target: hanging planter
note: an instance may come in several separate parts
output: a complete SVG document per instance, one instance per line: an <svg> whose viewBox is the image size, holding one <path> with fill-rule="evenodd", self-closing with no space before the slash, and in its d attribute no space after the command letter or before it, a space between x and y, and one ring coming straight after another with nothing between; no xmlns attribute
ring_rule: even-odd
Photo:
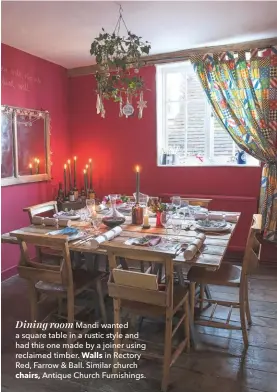
<svg viewBox="0 0 277 392"><path fill-rule="evenodd" d="M140 37L132 33L128 30L122 15L122 9L120 6L119 17L114 31L111 35L102 28L102 32L91 44L90 54L95 56L96 62L99 68L95 76L97 83L97 99L96 104L97 114L101 114L104 119L105 115L104 99L119 103L119 115L128 117L134 113L135 109L133 105L134 98L140 98L137 102L138 117L142 119L143 109L147 107L147 102L143 100L143 93L145 89L144 81L139 74L139 69L145 64L142 58L143 55L148 55L151 47L148 41L144 42ZM127 32L127 37L119 36L121 22L123 22Z"/></svg>

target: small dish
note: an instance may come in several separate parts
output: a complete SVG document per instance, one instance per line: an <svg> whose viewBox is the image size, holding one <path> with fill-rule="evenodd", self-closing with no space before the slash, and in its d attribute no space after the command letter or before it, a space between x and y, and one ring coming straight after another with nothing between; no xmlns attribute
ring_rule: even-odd
<svg viewBox="0 0 277 392"><path fill-rule="evenodd" d="M102 223L106 225L108 227L112 228L116 226L118 226L124 223L126 219L123 217L105 217L102 219Z"/></svg>

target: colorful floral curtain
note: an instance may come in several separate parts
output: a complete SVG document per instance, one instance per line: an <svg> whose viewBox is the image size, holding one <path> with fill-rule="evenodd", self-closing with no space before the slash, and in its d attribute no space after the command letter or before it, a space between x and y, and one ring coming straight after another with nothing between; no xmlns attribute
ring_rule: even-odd
<svg viewBox="0 0 277 392"><path fill-rule="evenodd" d="M276 144L277 124L277 46L261 51L254 49L250 53L242 52L236 53L226 52L218 54L208 54L191 58L192 62L216 116L240 148L264 163L261 183L260 208L263 218L264 237L270 240L277 240L276 222L277 218L277 148Z"/></svg>

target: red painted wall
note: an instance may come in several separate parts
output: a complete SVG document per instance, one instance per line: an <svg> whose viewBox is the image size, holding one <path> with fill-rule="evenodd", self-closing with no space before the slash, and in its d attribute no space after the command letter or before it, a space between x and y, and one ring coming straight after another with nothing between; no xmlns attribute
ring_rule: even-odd
<svg viewBox="0 0 277 392"><path fill-rule="evenodd" d="M149 90L144 94L148 104L140 121L136 116L128 119L118 117L119 109L117 104L107 101L105 102L106 118L102 119L96 112L95 106L96 102L95 90L96 86L93 75L73 78L69 79L69 97L71 142L72 154L78 155L78 170L80 174L88 158L92 157L94 168L94 186L97 194L101 196L114 192L129 194L134 193L135 183L134 165L140 164L142 168L141 177L141 191L151 195L161 195L166 193L187 195L224 196L240 196L238 200L229 200L218 197L218 200L213 202L212 208L222 210L244 211L239 228L232 242L234 249L243 248L246 238L252 214L256 212L257 200L259 196L261 169L256 167L249 168L235 167L175 167L157 167L156 148L156 93L155 66L142 68L141 73ZM251 200L243 200L243 198L251 198Z"/></svg>
<svg viewBox="0 0 277 392"><path fill-rule="evenodd" d="M51 145L53 166L52 167L52 173L53 181L3 187L1 188L2 198L1 214L2 220L2 233L19 228L28 224L28 219L27 214L22 211L23 207L47 201L53 198L58 181L62 178L62 172L63 164L68 157L70 152L70 145L68 135L68 82L66 69L54 64L6 45L2 44L2 87L1 104L37 109L43 109L49 111L51 118ZM17 264L19 256L19 251L15 245L2 244L2 268L4 278L14 271L8 271Z"/></svg>
<svg viewBox="0 0 277 392"><path fill-rule="evenodd" d="M69 96L71 141L72 153L78 155L80 172L89 156L93 158L94 166L94 182L97 193L102 195L114 191L129 194L134 191L135 183L134 166L139 163L142 167L141 180L141 191L154 195L168 192L173 193L227 195L258 197L259 193L260 179L261 172L260 168L220 167L180 167L176 168L166 167L157 167L156 160L156 98L155 67L144 67L141 72L149 89L144 95L148 103L141 120L135 118L118 118L119 109L117 104L106 101L106 118L102 119L95 111L96 97L94 91L96 86L93 75L69 79Z"/></svg>

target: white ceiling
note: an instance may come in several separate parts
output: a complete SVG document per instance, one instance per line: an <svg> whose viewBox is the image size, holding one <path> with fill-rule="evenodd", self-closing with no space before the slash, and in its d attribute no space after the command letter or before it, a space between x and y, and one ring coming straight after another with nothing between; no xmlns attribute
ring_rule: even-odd
<svg viewBox="0 0 277 392"><path fill-rule="evenodd" d="M134 33L149 41L152 45L151 54L161 53L209 45L234 43L277 36L277 2L239 2L157 1L121 1L123 8L123 15L128 28ZM50 1L44 2L36 1L11 1L2 3L2 42L65 67L71 68L93 64L94 60L89 53L91 41L99 34L102 27L107 31L113 32L118 16L118 3L109 1Z"/></svg>

